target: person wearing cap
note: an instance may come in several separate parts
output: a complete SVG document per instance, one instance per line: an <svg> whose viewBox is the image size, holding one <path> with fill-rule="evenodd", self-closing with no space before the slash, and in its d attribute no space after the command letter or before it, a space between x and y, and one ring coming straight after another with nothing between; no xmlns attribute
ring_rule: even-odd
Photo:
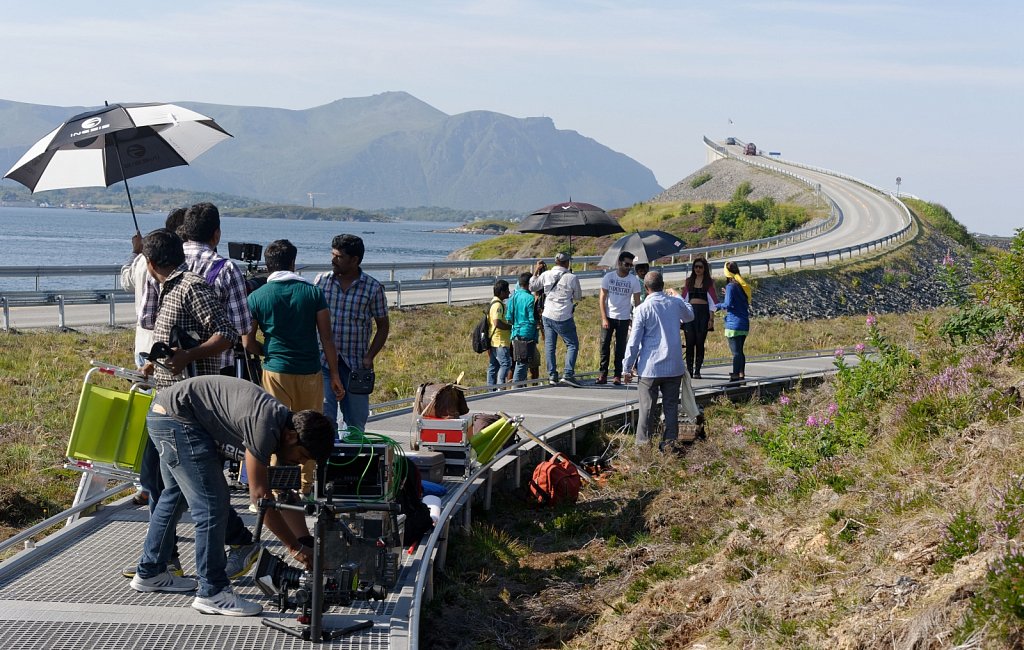
<svg viewBox="0 0 1024 650"><path fill-rule="evenodd" d="M575 365L578 353L578 336L573 314L576 302L582 298L582 290L578 277L570 271L571 256L567 253L561 252L556 255L554 268L542 272L541 261L535 266L534 275L529 286L531 291L543 290L545 298L542 320L545 339L545 353L550 385L561 383L575 387L581 386L575 378ZM563 377L559 380L556 357L557 337L564 339L566 352Z"/></svg>

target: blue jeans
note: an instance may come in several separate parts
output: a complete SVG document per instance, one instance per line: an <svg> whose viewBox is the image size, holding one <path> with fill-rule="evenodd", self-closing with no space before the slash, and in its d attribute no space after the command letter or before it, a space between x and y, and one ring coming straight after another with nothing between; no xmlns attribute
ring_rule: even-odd
<svg viewBox="0 0 1024 650"><path fill-rule="evenodd" d="M510 349L507 347L491 347L489 350L489 364L487 372L487 386L506 383L509 371L512 365Z"/></svg>
<svg viewBox="0 0 1024 650"><path fill-rule="evenodd" d="M525 358L521 359L517 357L515 360L513 372L513 381L518 382L525 381L530 367L530 355L536 355L536 351L537 341L529 341L529 346L524 345L521 347L528 348L524 353ZM514 341L512 345L517 345Z"/></svg>
<svg viewBox="0 0 1024 650"><path fill-rule="evenodd" d="M726 337L730 350L733 356L733 361L732 366L734 375L743 375L745 372L745 361L744 346L746 335L741 336Z"/></svg>
<svg viewBox="0 0 1024 650"><path fill-rule="evenodd" d="M140 485L149 495L148 503L151 519L164 490L164 486L160 466L160 458L151 439L147 437L145 444L140 472ZM234 508L229 508L225 542L231 545L247 545L253 543L253 536ZM175 546L170 557L177 558L177 550Z"/></svg>
<svg viewBox="0 0 1024 650"><path fill-rule="evenodd" d="M550 378L556 379L558 375L557 369L556 352L557 337L561 337L564 341L566 346L566 356L563 376L567 378L573 378L575 374L575 367L578 351L578 337L574 317L563 321L556 321L543 317L543 323L545 334L545 351L548 374Z"/></svg>
<svg viewBox="0 0 1024 650"><path fill-rule="evenodd" d="M347 393L340 404L335 396L331 385L329 368L322 368L324 380L324 392L323 413L337 426L337 417L339 406L346 425L355 427L362 431L365 427L369 416L370 395L355 395L348 392L351 369L339 355L338 364L340 380Z"/></svg>
<svg viewBox="0 0 1024 650"><path fill-rule="evenodd" d="M211 597L229 586L229 581L225 571L226 560L224 548L228 514L230 507L228 490L217 446L211 435L201 428L182 423L168 416L151 413L146 417L149 435L159 455L164 488L152 514L137 572L141 578L151 578L165 571L175 540L176 526L186 506L190 508L195 527L195 546L197 575L199 582L198 597Z"/></svg>

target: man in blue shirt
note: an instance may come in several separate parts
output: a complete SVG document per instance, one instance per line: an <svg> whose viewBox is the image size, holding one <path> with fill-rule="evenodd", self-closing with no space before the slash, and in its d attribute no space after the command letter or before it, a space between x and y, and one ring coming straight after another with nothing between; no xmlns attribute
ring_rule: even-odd
<svg viewBox="0 0 1024 650"><path fill-rule="evenodd" d="M648 293L645 300L635 308L623 366L626 370L623 379L628 385L634 373L638 376L639 392L639 419L635 441L641 445L649 442L653 406L660 390L663 405L665 428L662 441L658 447L662 450L671 449L678 435L678 404L682 375L686 372L679 324L692 321L694 317L692 308L671 289L665 290L663 274L658 271L649 271L643 280Z"/></svg>
<svg viewBox="0 0 1024 650"><path fill-rule="evenodd" d="M527 371L531 364L531 360L537 355L538 330L536 321L535 308L536 299L530 291L529 285L533 275L529 272L519 274L517 289L508 302L506 308L505 318L511 326L511 337L515 360L515 364L513 372L513 382L526 381ZM538 375L532 375L535 380Z"/></svg>

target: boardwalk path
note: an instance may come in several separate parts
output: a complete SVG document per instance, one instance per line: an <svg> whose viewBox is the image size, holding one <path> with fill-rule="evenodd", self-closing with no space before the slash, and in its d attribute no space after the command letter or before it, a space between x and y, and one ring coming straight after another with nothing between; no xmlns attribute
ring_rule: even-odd
<svg viewBox="0 0 1024 650"><path fill-rule="evenodd" d="M121 567L136 561L147 526L147 513L125 500L104 508L0 564L0 648L18 650L90 649L119 650L258 648L276 649L311 648L310 644L261 625L258 618L206 617L190 608L191 595L139 594L129 589L127 580L120 575ZM539 432L562 422L562 429L570 428L575 415L609 407L613 413L628 411L637 394L635 387L592 386L581 388L543 386L524 390L482 394L469 400L473 412L505 411L525 417L526 427ZM416 647L409 634L417 571L424 561L422 546L413 556L403 554L399 585L385 601L332 610L325 617L325 627L349 625L353 620L372 620L375 627L332 642L325 647L376 649ZM833 366L829 357L747 362L749 379L828 372ZM410 416L407 409L374 417L368 429L391 436L408 445ZM236 591L265 605L265 616L291 622L293 613L283 616L255 587L251 575L235 583ZM705 378L694 383L698 394L715 392L728 375L728 368L709 366ZM186 573L193 573L192 526L186 518L179 528ZM247 499L239 494L233 503L250 526L256 518L245 509ZM276 542L270 542L270 549L281 552Z"/></svg>

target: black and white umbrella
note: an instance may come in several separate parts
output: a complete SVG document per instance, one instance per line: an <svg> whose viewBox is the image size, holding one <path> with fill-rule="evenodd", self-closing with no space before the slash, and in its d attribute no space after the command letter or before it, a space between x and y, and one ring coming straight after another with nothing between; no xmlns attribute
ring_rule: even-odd
<svg viewBox="0 0 1024 650"><path fill-rule="evenodd" d="M685 243L677 237L664 231L652 230L654 231L639 231L621 238L612 244L599 261L598 266L615 267L619 256L622 252L630 252L635 256L633 264L649 264L660 258L676 254L685 248Z"/></svg>
<svg viewBox="0 0 1024 650"><path fill-rule="evenodd" d="M516 231L523 233L535 233L553 235L568 235L571 254L571 236L600 236L622 232L625 230L609 215L601 208L591 204L571 201L553 204L535 211L521 222Z"/></svg>
<svg viewBox="0 0 1024 650"><path fill-rule="evenodd" d="M135 212L126 180L163 169L187 164L218 143L232 136L206 115L172 104L125 104L109 105L74 116L34 144L29 150L4 176L25 185L33 193L46 190L86 187L107 187L124 180L134 221Z"/></svg>

